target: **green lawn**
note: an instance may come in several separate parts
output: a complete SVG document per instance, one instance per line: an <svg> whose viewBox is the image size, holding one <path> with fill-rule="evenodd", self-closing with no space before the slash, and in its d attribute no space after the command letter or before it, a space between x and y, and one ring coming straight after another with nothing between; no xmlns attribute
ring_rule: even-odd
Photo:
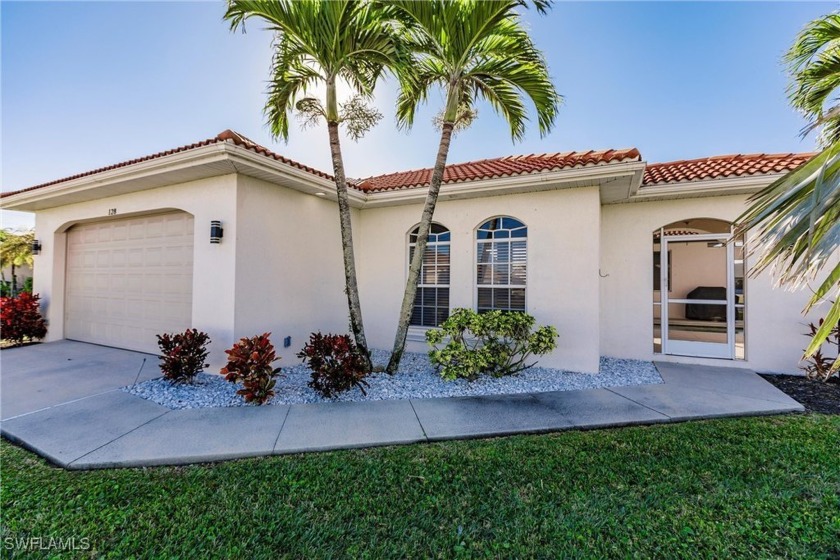
<svg viewBox="0 0 840 560"><path fill-rule="evenodd" d="M811 415L725 420L328 453L266 458L192 467L70 472L48 466L43 460L4 441L2 445L2 545L11 537L88 538L92 550L75 552L73 556L243 558L322 557L416 558L420 557L707 558L837 558L840 553L840 416Z"/></svg>

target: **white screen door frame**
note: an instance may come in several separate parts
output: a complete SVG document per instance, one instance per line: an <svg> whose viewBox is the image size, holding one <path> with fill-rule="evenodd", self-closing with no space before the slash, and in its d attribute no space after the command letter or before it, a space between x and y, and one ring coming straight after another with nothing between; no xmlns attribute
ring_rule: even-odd
<svg viewBox="0 0 840 560"><path fill-rule="evenodd" d="M681 236L662 236L660 242L660 272L661 300L660 325L663 354L668 354L695 357L735 359L735 285L734 244L730 242L731 234L693 234ZM678 298L671 298L668 290L669 282L669 244L681 242L723 243L726 250L726 300L705 300ZM670 304L726 305L726 343L678 340L670 339L669 316Z"/></svg>

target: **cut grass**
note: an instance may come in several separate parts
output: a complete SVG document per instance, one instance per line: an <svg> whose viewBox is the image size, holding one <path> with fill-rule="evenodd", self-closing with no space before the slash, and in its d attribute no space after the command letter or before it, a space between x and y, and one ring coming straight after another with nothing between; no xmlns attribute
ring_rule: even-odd
<svg viewBox="0 0 840 560"><path fill-rule="evenodd" d="M10 537L88 538L91 549L74 551L70 556L222 558L331 557L407 558L430 557L698 558L759 557L836 558L840 553L840 417L815 415L733 419L642 427L265 458L191 467L69 472L48 466L43 460L6 442L2 442L2 547ZM31 552L3 550L3 555L31 556Z"/></svg>

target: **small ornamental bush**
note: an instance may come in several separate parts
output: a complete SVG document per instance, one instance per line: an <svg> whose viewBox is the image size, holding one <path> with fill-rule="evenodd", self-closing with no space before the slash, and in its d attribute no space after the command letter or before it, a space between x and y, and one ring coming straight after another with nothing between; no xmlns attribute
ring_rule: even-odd
<svg viewBox="0 0 840 560"><path fill-rule="evenodd" d="M535 321L534 317L524 312L492 311L480 314L468 309L455 309L439 329L426 331L426 339L432 349L429 353L430 361L440 368L440 375L447 380L462 378L474 380L481 374L488 374L497 377L511 375L533 366L536 362L525 364L531 355L541 356L550 352L556 347L557 330L551 326L544 326L534 329Z"/></svg>
<svg viewBox="0 0 840 560"><path fill-rule="evenodd" d="M31 341L44 338L47 333L46 323L40 312L39 303L39 295L26 292L21 292L17 297L0 297L0 336L14 345L19 345L26 341Z"/></svg>
<svg viewBox="0 0 840 560"><path fill-rule="evenodd" d="M312 371L312 378L308 385L325 397L329 398L357 386L362 393L366 394L364 387L369 386L365 379L368 374L367 363L362 353L348 335L340 335L312 333L309 341L298 354Z"/></svg>
<svg viewBox="0 0 840 560"><path fill-rule="evenodd" d="M835 361L840 350L840 325L835 325L824 342L823 347L819 348L811 357L805 360L806 364L800 368L805 371L807 379L816 380L826 382L833 376L838 373L833 367ZM812 339L825 321L821 318L817 324L809 323L809 332L805 335ZM828 356L823 351L826 346L834 350L834 356Z"/></svg>
<svg viewBox="0 0 840 560"><path fill-rule="evenodd" d="M272 364L278 360L274 348L269 339L271 333L266 333L250 338L243 338L230 349L225 351L228 356L228 362L220 372L230 383L243 383L243 388L237 391L248 403L264 404L275 395L274 387L281 368L273 368Z"/></svg>
<svg viewBox="0 0 840 560"><path fill-rule="evenodd" d="M181 333L167 333L157 336L159 347L162 353L159 357L161 362L160 367L165 379L174 384L183 383L192 383L199 372L210 365L204 363L209 353L206 347L210 341L209 334L193 329L189 329Z"/></svg>

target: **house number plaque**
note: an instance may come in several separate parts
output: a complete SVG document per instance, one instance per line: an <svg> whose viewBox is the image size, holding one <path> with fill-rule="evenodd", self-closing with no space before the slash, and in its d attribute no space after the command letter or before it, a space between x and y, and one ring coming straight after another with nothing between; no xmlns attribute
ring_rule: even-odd
<svg viewBox="0 0 840 560"><path fill-rule="evenodd" d="M118 214L116 208L112 208L108 210L108 214L109 216Z"/></svg>

